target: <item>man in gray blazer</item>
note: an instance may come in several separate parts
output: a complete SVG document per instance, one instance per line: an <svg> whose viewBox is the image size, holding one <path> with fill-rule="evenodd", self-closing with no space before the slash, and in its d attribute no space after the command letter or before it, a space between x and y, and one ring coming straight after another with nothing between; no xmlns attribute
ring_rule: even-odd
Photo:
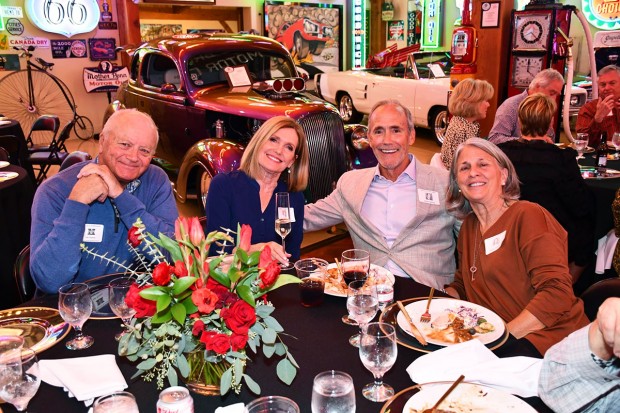
<svg viewBox="0 0 620 413"><path fill-rule="evenodd" d="M304 215L304 231L318 230L343 222L347 225L355 247L369 251L371 262L388 269L398 276L409 277L420 283L440 289L453 280L455 269L455 249L458 226L456 219L447 213L445 207L445 196L448 183L448 172L421 163L408 153L408 147L416 141L412 113L397 100L385 100L376 104L370 112L368 138L379 164L374 168L349 171L340 178L335 189L328 197L313 204L306 205Z"/></svg>

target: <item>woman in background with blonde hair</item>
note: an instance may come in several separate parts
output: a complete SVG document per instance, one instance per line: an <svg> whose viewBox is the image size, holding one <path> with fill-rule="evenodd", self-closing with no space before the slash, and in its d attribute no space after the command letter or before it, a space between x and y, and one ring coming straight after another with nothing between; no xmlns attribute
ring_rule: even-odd
<svg viewBox="0 0 620 413"><path fill-rule="evenodd" d="M249 224L252 228L251 251L261 250L265 242L269 244L273 258L287 265L290 257L294 260L299 259L301 243L303 238L304 198L303 191L307 185L309 173L309 152L304 131L295 120L285 116L269 118L254 135L243 153L239 170L217 175L212 180L207 197L206 204L207 232L224 228L236 230L238 224ZM285 239L287 251L282 248L282 240L275 230L275 196L276 192L289 192L290 206L293 211L292 230ZM214 254L221 249L214 245L209 253ZM225 250L231 253L232 245Z"/></svg>
<svg viewBox="0 0 620 413"><path fill-rule="evenodd" d="M494 90L492 85L488 81L468 78L460 81L454 89L450 97L448 104L449 113L453 115L447 128L444 141L441 150L441 160L446 169L450 168L453 155L459 145L468 139L474 137L479 137L480 124L476 121L486 118L487 111L490 105L489 100L494 96Z"/></svg>

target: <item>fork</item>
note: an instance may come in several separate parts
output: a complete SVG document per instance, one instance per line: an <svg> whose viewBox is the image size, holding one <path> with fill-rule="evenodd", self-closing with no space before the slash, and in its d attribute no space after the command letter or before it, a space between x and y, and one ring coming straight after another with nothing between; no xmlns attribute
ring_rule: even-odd
<svg viewBox="0 0 620 413"><path fill-rule="evenodd" d="M427 323L431 321L431 315L429 311L430 306L433 296L435 289L431 288L428 299L425 312L420 316L420 322Z"/></svg>

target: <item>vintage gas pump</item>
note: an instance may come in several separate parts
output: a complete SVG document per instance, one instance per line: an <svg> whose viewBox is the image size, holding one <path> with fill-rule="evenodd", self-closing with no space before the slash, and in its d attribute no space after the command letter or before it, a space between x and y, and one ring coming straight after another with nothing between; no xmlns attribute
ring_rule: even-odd
<svg viewBox="0 0 620 413"><path fill-rule="evenodd" d="M531 0L523 11L512 11L512 36L509 68L508 97L522 93L529 85L538 72L548 68L553 68L564 75L571 45L569 33L572 12L576 10L574 6L558 4L553 0ZM558 110L553 125L558 138L559 124L562 102L558 96Z"/></svg>
<svg viewBox="0 0 620 413"><path fill-rule="evenodd" d="M450 74L451 83L451 88L454 88L459 81L465 78L474 78L477 71L476 60L477 38L476 30L471 23L471 15L470 0L464 0L464 5L462 15L462 24L453 30L451 46L451 60L453 64Z"/></svg>

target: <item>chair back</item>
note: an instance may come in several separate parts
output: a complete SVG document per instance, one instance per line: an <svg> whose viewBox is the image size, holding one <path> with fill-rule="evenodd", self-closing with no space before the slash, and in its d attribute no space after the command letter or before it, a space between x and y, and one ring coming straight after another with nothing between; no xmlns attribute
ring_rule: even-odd
<svg viewBox="0 0 620 413"><path fill-rule="evenodd" d="M2 135L0 138L0 147L3 147L9 154L10 161L12 164L20 166L26 170L34 183L35 177L33 169L28 159L28 155L25 142L21 138L14 135Z"/></svg>
<svg viewBox="0 0 620 413"><path fill-rule="evenodd" d="M52 137L51 142L55 141L60 125L60 119L55 115L43 115L36 119L26 139L27 145L32 147L34 143L32 138L33 132L42 131L47 131L52 133Z"/></svg>
<svg viewBox="0 0 620 413"><path fill-rule="evenodd" d="M20 302L23 303L33 298L36 291L36 286L32 278L30 271L30 246L28 245L22 249L17 258L14 265L14 276L17 286L18 292L20 296Z"/></svg>
<svg viewBox="0 0 620 413"><path fill-rule="evenodd" d="M74 151L67 156L60 166L59 171L61 171L77 163L83 162L92 159L92 157L89 153L81 151Z"/></svg>
<svg viewBox="0 0 620 413"><path fill-rule="evenodd" d="M8 151L4 148L0 146L0 161L10 162L10 156Z"/></svg>
<svg viewBox="0 0 620 413"><path fill-rule="evenodd" d="M56 142L52 142L52 146L55 143L58 149L63 151L68 152L67 148L65 145L66 140L70 137L71 132L75 124L75 119L72 119L65 125L57 137Z"/></svg>
<svg viewBox="0 0 620 413"><path fill-rule="evenodd" d="M599 281L592 285L583 292L580 297L584 303L584 309L587 317L592 321L596 318L599 306L608 298L613 297L620 297L620 278L611 278Z"/></svg>

